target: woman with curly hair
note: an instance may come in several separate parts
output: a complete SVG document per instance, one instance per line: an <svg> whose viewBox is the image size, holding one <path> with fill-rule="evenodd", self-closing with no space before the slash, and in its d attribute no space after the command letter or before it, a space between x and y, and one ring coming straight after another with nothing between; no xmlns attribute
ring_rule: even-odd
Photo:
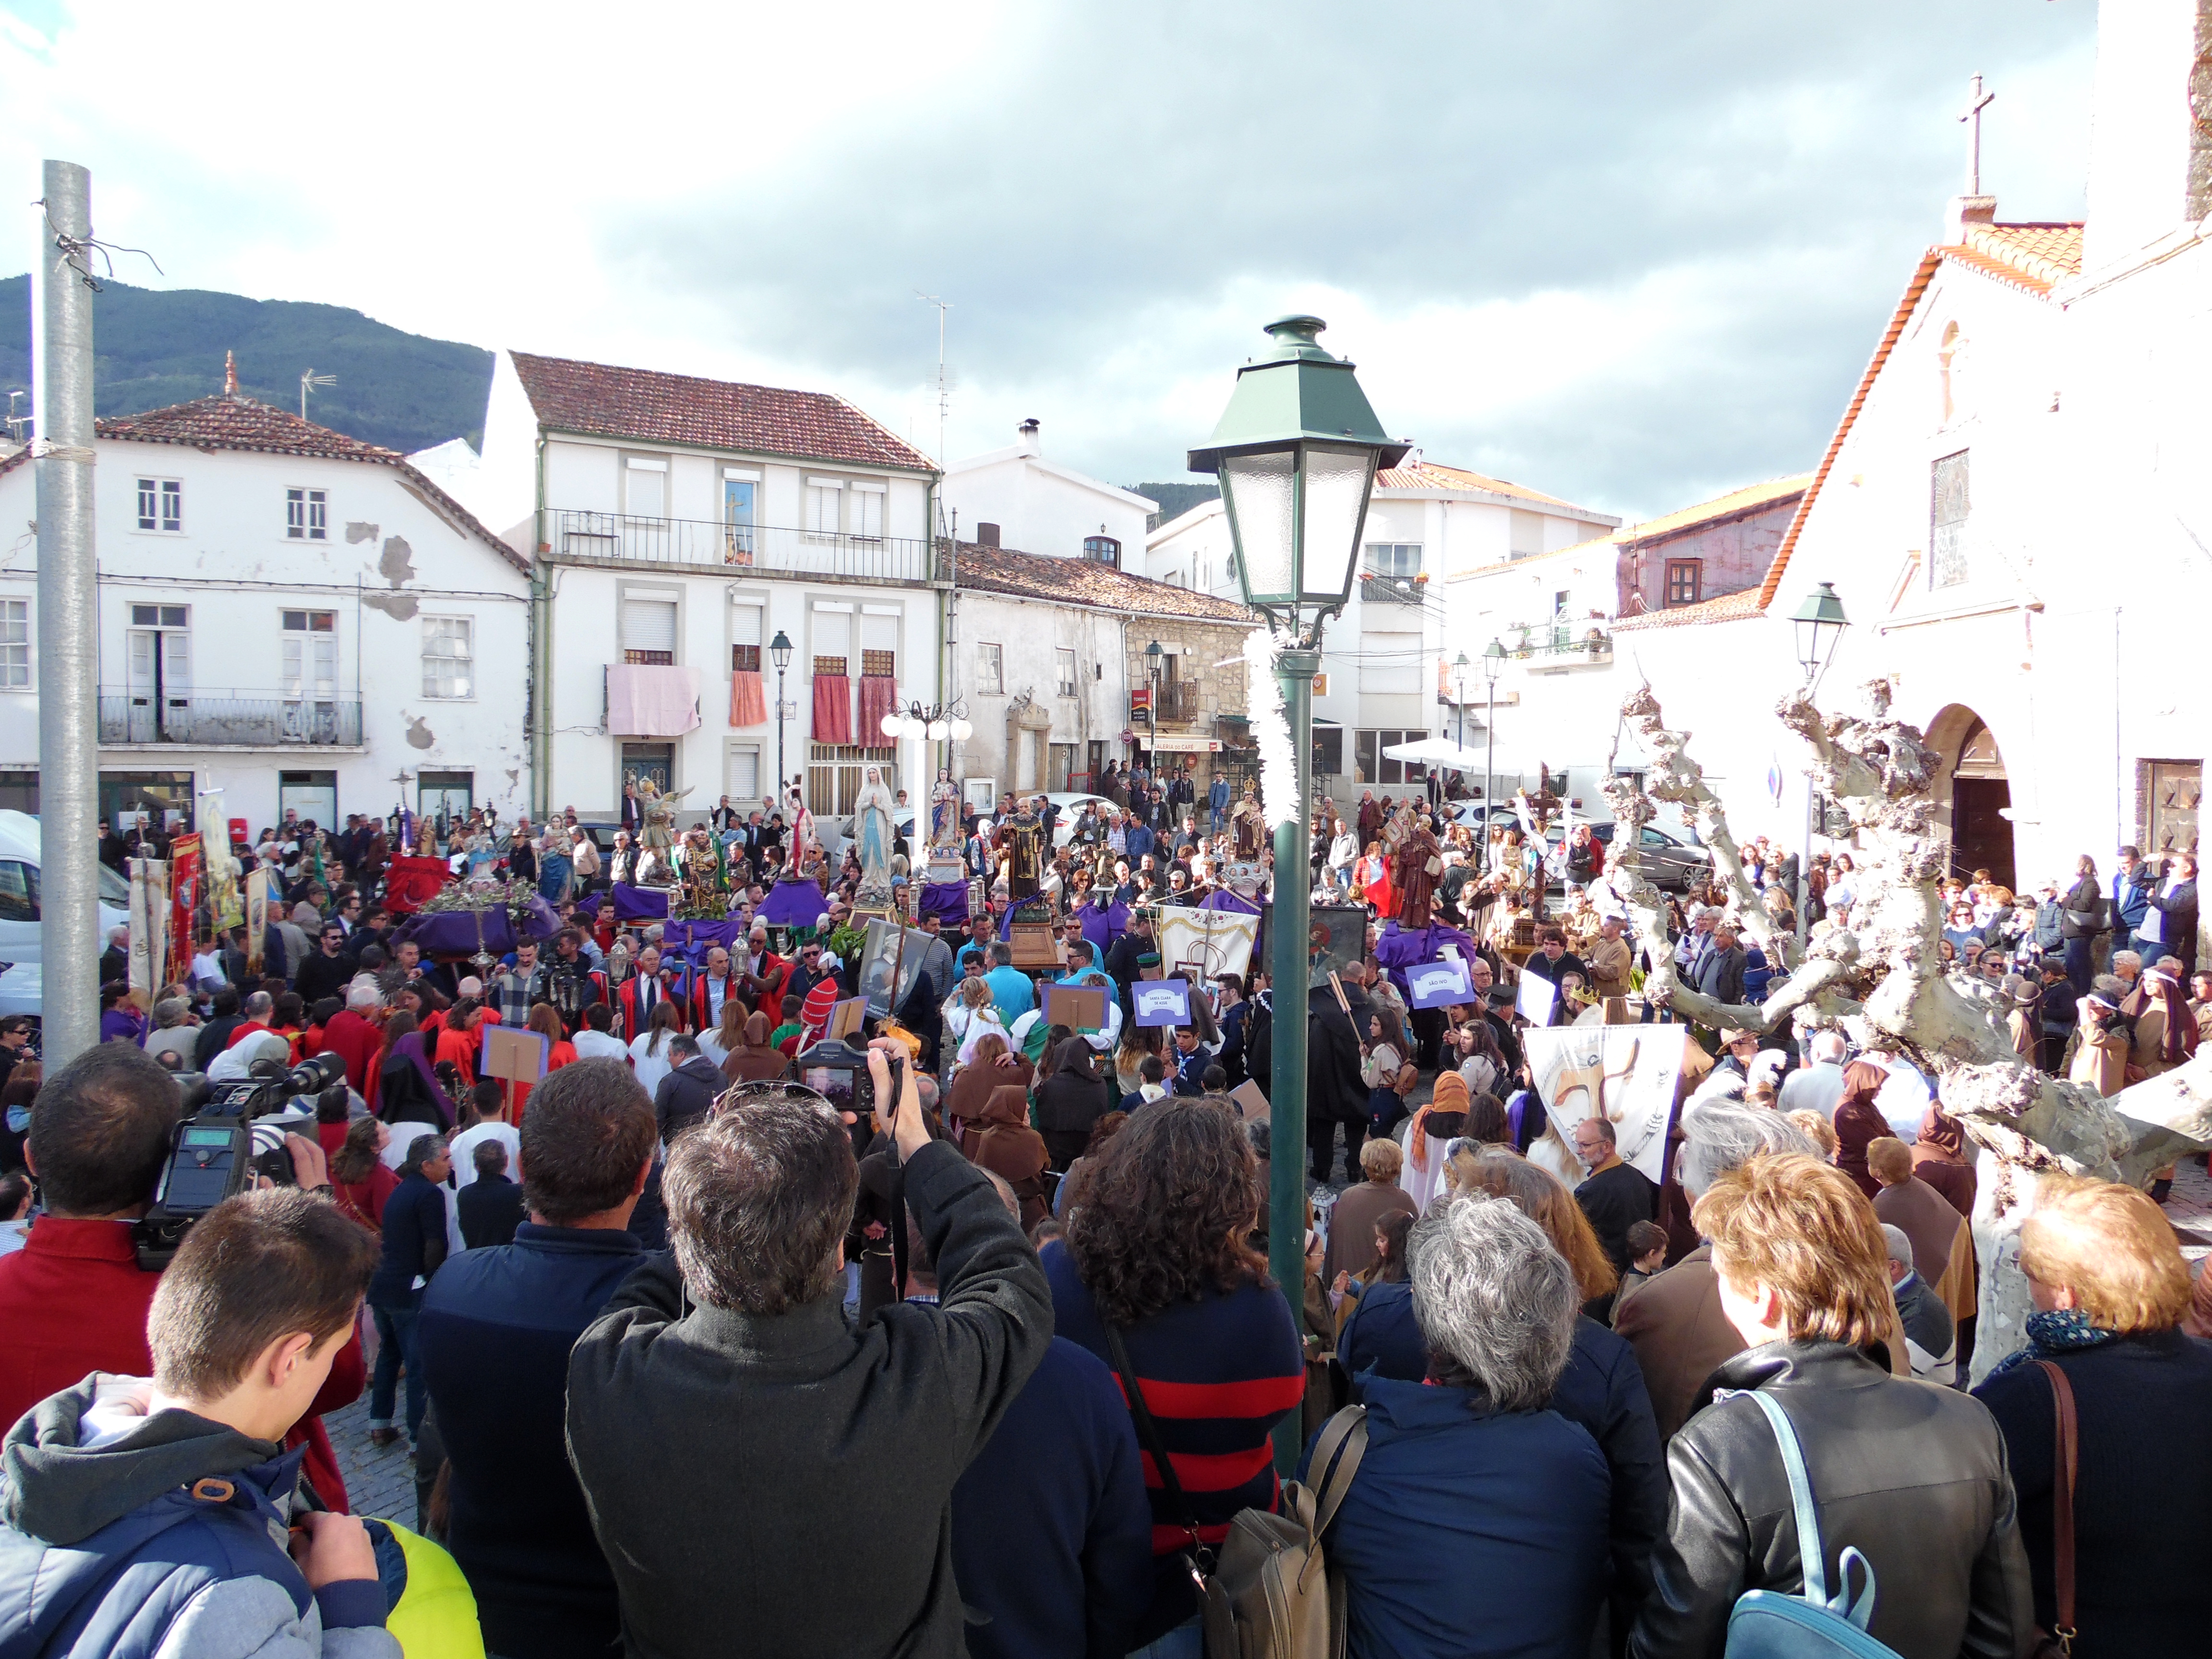
<svg viewBox="0 0 2212 1659"><path fill-rule="evenodd" d="M1109 1326L1117 1331L1179 1490L1166 1490L1155 1458L1146 1459L1157 1544L1155 1595L1134 1638L1138 1647L1175 1631L1169 1651L1198 1653L1196 1607L1183 1528L1194 1525L1202 1543L1218 1546L1241 1509L1275 1510L1279 1494L1271 1455L1272 1426L1302 1404L1306 1378L1303 1346L1288 1305L1246 1240L1262 1203L1255 1156L1234 1112L1205 1098L1169 1097L1130 1116L1120 1132L1084 1160L1081 1188L1068 1208L1066 1237L1045 1249L1041 1259L1053 1291L1056 1332L1114 1365Z"/></svg>

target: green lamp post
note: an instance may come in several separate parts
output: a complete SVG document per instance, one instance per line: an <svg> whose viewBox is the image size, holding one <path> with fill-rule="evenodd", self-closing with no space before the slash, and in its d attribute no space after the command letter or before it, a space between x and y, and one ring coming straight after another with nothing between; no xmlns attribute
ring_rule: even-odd
<svg viewBox="0 0 2212 1659"><path fill-rule="evenodd" d="M1323 623L1340 612L1350 596L1376 471L1400 463L1412 446L1383 433L1350 362L1333 356L1315 342L1326 325L1319 318L1297 314L1266 325L1274 349L1240 368L1231 398L1207 445L1188 452L1188 470L1219 477L1243 602L1262 613L1279 639L1273 667L1285 702L1299 799L1275 827L1270 967L1276 1009L1271 1052L1270 1269L1298 1320L1304 1272L1307 1004L1310 970L1309 866L1311 805L1311 692ZM1277 1462L1287 1473L1301 1450L1295 1413L1276 1430Z"/></svg>

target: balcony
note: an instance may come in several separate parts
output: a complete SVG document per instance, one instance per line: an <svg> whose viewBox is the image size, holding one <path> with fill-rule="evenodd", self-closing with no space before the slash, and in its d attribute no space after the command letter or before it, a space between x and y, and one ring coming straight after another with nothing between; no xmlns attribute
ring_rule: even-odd
<svg viewBox="0 0 2212 1659"><path fill-rule="evenodd" d="M172 744L194 747L310 748L358 748L362 744L362 700L353 696L320 696L296 699L232 692L167 694L106 691L99 695L99 741L104 744Z"/></svg>
<svg viewBox="0 0 2212 1659"><path fill-rule="evenodd" d="M1413 578L1391 577L1373 573L1362 573L1358 585L1358 596L1363 603L1397 605L1419 607L1425 601L1425 584Z"/></svg>
<svg viewBox="0 0 2212 1659"><path fill-rule="evenodd" d="M561 509L546 514L549 548L555 557L607 561L663 568L735 569L890 582L929 580L934 573L932 548L924 538L902 538Z"/></svg>
<svg viewBox="0 0 2212 1659"><path fill-rule="evenodd" d="M1594 620L1581 623L1549 625L1517 633L1509 652L1514 659L1526 660L1529 672L1539 673L1589 665L1611 664L1613 645L1603 623Z"/></svg>

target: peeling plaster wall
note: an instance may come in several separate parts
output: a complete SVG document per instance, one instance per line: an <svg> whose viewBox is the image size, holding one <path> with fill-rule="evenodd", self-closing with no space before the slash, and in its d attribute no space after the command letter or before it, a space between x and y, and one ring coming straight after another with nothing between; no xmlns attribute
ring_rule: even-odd
<svg viewBox="0 0 2212 1659"><path fill-rule="evenodd" d="M512 812L527 804L527 574L493 549L429 510L385 466L102 440L96 475L102 708L120 719L128 697L132 605L189 606L190 696L274 709L284 702L284 611L334 612L334 700L347 710L358 700L361 743L344 746L279 742L224 748L177 743L102 743L102 773L191 773L196 788L222 787L224 812L258 828L277 817L281 772L335 773L337 815L388 812L400 799L396 775L405 769L410 806L421 770L473 772L476 798ZM468 699L425 699L422 659L426 617L466 617L474 626L475 684ZM33 688L0 692L0 768L37 769L36 606L31 604ZM185 488L182 534L136 530L136 481L141 477L179 480ZM0 599L33 599L36 577L34 542L0 528ZM287 537L286 490L325 491L328 538L317 542ZM33 468L22 465L0 478L0 526L27 526L34 511Z"/></svg>

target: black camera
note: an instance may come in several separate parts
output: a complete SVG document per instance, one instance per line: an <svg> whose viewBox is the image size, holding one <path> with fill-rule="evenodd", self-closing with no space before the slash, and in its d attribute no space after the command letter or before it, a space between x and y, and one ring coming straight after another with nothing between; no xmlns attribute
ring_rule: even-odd
<svg viewBox="0 0 2212 1659"><path fill-rule="evenodd" d="M175 1128L149 1211L132 1229L137 1264L144 1271L159 1271L167 1265L193 1221L264 1176L274 1185L293 1185L295 1178L285 1137L295 1131L313 1136L319 1104L333 1094L343 1101L347 1090L343 1060L333 1054L324 1054L294 1068L270 1059L254 1062L248 1079L207 1086L203 1080L186 1091L186 1115Z"/></svg>

